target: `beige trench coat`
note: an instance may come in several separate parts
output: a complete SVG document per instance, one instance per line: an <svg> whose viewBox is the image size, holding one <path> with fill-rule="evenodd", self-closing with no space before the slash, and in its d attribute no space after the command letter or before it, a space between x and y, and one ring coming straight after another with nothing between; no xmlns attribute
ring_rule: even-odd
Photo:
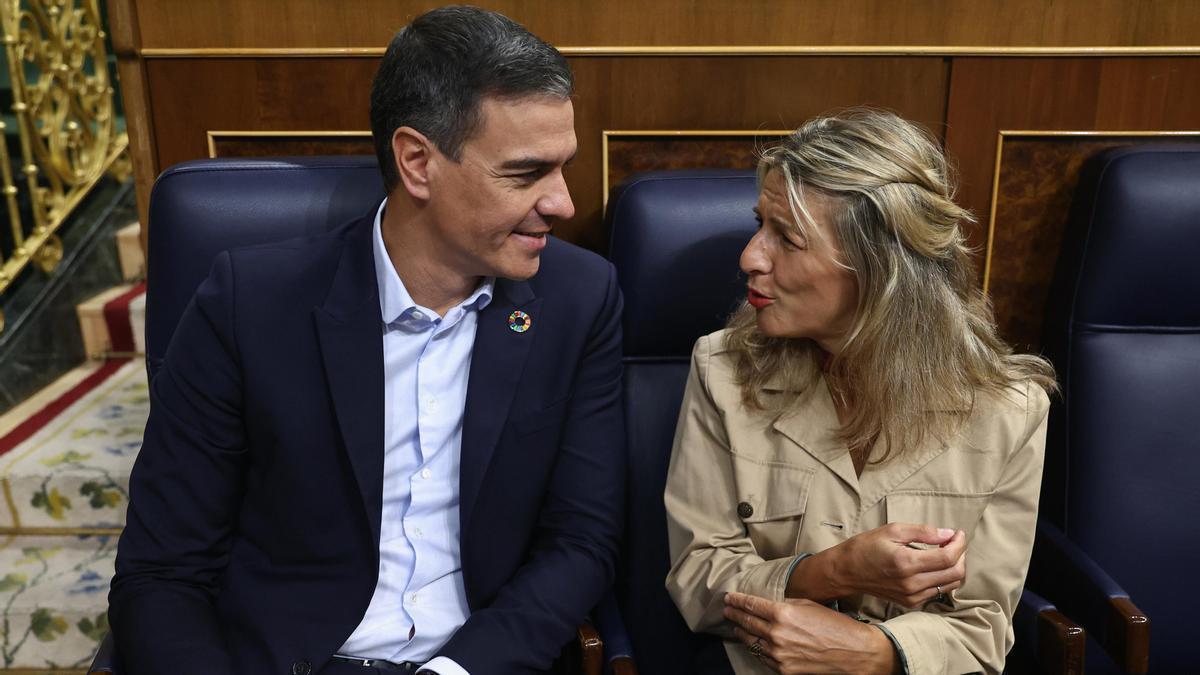
<svg viewBox="0 0 1200 675"><path fill-rule="evenodd" d="M738 674L771 672L732 637L732 627L722 616L724 593L733 590L782 601L789 567L797 555L825 550L854 535L895 521L965 530L968 537L965 583L944 602L934 602L914 611L872 596L861 595L840 599L838 609L861 620L883 624L897 640L909 673L1000 672L1013 641L1012 616L1023 587L1033 542L1044 450L1048 397L1033 383L1001 396L980 396L961 431L946 446L936 439L881 465L870 465L857 477L847 447L835 438L839 420L827 387L821 385L802 397L794 410L777 417L746 409L734 378L732 354L725 350L723 331L698 340L677 428L665 495L672 566L665 585L691 629L722 635L732 664Z"/></svg>

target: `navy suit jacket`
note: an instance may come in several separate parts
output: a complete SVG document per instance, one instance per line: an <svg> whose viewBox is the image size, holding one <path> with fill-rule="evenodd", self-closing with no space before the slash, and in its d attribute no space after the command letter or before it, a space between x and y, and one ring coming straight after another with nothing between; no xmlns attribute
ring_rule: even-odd
<svg viewBox="0 0 1200 675"><path fill-rule="evenodd" d="M323 236L223 252L186 310L151 387L151 411L143 445L131 477L128 523L120 541L110 600L110 622L126 670L133 674L318 672L359 624L377 584L382 496L384 380L381 319L368 216ZM440 651L475 675L546 671L612 581L623 513L624 433L620 394L620 294L611 265L594 254L551 238L536 276L528 281L497 280L493 301L480 313L470 369L461 452L462 569L471 616ZM507 318L517 308L533 317L525 333L511 331Z"/></svg>

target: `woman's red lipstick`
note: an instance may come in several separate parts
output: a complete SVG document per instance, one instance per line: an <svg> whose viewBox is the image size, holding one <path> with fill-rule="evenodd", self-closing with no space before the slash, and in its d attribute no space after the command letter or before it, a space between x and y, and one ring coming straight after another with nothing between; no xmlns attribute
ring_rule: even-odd
<svg viewBox="0 0 1200 675"><path fill-rule="evenodd" d="M752 289L748 289L747 294L747 299L750 304L757 309L762 309L774 302L773 298L768 297Z"/></svg>

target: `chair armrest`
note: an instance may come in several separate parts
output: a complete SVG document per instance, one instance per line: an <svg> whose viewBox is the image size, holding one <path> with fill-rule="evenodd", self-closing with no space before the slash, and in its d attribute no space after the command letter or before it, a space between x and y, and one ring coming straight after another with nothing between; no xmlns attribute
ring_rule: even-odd
<svg viewBox="0 0 1200 675"><path fill-rule="evenodd" d="M1078 621L1098 642L1124 671L1141 675L1148 672L1150 619L1133 604L1128 595L1102 568L1053 525L1039 520L1027 587L1051 600L1064 614Z"/></svg>
<svg viewBox="0 0 1200 675"><path fill-rule="evenodd" d="M87 671L88 675L117 675L118 671L117 664L117 656L113 639L111 632L106 634L101 643L90 667Z"/></svg>
<svg viewBox="0 0 1200 675"><path fill-rule="evenodd" d="M626 656L619 656L610 660L609 664L612 675L639 675L636 666L631 658Z"/></svg>
<svg viewBox="0 0 1200 675"><path fill-rule="evenodd" d="M1084 672L1087 637L1085 630L1058 611L1055 605L1026 589L1022 594L1013 619L1017 645L1010 654L1010 659L1020 653L1025 655L1025 659L1036 663L1038 671L1051 674L1078 675Z"/></svg>
<svg viewBox="0 0 1200 675"><path fill-rule="evenodd" d="M580 650L582 675L602 675L604 660L604 644L599 634L590 621L586 621L577 628L577 636Z"/></svg>

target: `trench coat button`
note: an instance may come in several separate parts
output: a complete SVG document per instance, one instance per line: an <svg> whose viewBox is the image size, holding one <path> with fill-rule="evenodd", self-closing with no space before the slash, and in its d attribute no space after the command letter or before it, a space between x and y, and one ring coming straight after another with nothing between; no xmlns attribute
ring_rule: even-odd
<svg viewBox="0 0 1200 675"><path fill-rule="evenodd" d="M310 675L311 671L311 667L309 661L297 661L292 664L291 669L291 675Z"/></svg>
<svg viewBox="0 0 1200 675"><path fill-rule="evenodd" d="M743 519L751 517L754 512L752 505L745 501L738 503L737 511L738 515Z"/></svg>

